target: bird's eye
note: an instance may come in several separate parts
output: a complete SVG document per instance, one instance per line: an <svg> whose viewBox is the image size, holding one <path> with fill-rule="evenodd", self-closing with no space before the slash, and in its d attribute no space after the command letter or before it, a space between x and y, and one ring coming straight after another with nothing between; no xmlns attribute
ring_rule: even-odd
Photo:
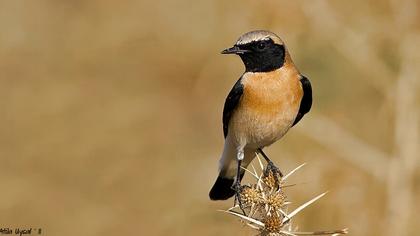
<svg viewBox="0 0 420 236"><path fill-rule="evenodd" d="M261 42L257 44L257 48L260 50L263 50L266 46L265 42Z"/></svg>

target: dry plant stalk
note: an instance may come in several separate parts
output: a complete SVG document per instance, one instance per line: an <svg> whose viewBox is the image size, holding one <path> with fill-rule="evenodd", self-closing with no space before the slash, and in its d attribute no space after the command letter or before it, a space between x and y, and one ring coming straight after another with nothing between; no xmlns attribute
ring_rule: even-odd
<svg viewBox="0 0 420 236"><path fill-rule="evenodd" d="M281 177L279 176L275 177L273 172L265 169L258 155L257 159L261 170L259 174L251 163L252 171L246 169L244 170L256 178L256 183L245 185L241 187L241 199L245 215L239 208L238 204L223 212L231 214L241 219L247 225L259 231L258 236L282 236L305 235L340 235L348 233L347 229L328 231L306 232L299 232L292 229L292 220L295 215L320 198L324 196L326 192L315 197L289 213L288 208L289 202L284 192L284 188L294 186L285 184L286 179L306 164L300 165L285 176Z"/></svg>

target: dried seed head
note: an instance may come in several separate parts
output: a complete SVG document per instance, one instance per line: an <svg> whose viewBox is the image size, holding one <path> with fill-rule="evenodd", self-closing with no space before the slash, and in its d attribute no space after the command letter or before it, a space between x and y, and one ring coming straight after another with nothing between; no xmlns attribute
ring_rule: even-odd
<svg viewBox="0 0 420 236"><path fill-rule="evenodd" d="M268 195L266 200L265 203L272 207L276 209L278 209L282 207L284 203L286 198L283 192L281 191Z"/></svg>
<svg viewBox="0 0 420 236"><path fill-rule="evenodd" d="M241 198L243 202L247 205L255 204L259 204L263 202L263 200L262 193L254 186L250 187L248 186L244 186L241 191Z"/></svg>
<svg viewBox="0 0 420 236"><path fill-rule="evenodd" d="M259 231L258 236L275 236L302 235L298 232L292 232L291 219L299 212L326 194L321 194L300 206L291 212L288 212L286 201L286 196L283 189L286 178L304 165L302 165L297 168L284 177L280 176L278 169L272 165L264 168L259 159L262 173L258 173L253 166L254 173L250 172L258 179L257 183L241 186L240 191L240 204L236 205L225 212L227 212L238 217L251 227ZM309 232L301 234L310 235L337 235L346 234L348 230L344 230ZM236 208L241 210L239 211L232 210Z"/></svg>
<svg viewBox="0 0 420 236"><path fill-rule="evenodd" d="M263 220L264 226L263 231L267 232L268 233L278 233L280 230L282 226L282 221L280 217L275 214L271 214L273 215L267 215L265 219Z"/></svg>
<svg viewBox="0 0 420 236"><path fill-rule="evenodd" d="M280 187L278 182L280 181L280 177L278 175L278 178L275 177L273 172L272 171L268 171L268 173L264 175L262 179L265 184L272 189L276 189Z"/></svg>

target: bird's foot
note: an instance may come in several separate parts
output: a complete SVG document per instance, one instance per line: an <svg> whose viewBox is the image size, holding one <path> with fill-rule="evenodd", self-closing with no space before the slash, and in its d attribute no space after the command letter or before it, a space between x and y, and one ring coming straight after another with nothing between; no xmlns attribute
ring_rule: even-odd
<svg viewBox="0 0 420 236"><path fill-rule="evenodd" d="M265 170L264 171L264 176L267 181L266 181L269 186L274 188L277 189L280 187L280 181L283 176L283 175L279 168L277 166L276 167L272 161L268 161L268 163Z"/></svg>
<svg viewBox="0 0 420 236"><path fill-rule="evenodd" d="M235 207L238 202L239 207L243 213L243 215L246 215L244 208L244 206L241 197L242 187L239 181L236 181L234 185L231 187L235 190L235 194L234 205Z"/></svg>

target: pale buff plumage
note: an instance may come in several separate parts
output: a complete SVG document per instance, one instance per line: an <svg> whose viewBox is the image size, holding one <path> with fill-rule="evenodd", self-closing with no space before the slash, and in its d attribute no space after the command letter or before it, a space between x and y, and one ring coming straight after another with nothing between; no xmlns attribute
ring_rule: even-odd
<svg viewBox="0 0 420 236"><path fill-rule="evenodd" d="M256 31L252 31L245 34L240 37L235 44L236 45L241 45L249 43L253 41L256 41L268 39L272 39L274 43L281 45L283 45L283 41L275 34L269 31L263 30L258 30Z"/></svg>

